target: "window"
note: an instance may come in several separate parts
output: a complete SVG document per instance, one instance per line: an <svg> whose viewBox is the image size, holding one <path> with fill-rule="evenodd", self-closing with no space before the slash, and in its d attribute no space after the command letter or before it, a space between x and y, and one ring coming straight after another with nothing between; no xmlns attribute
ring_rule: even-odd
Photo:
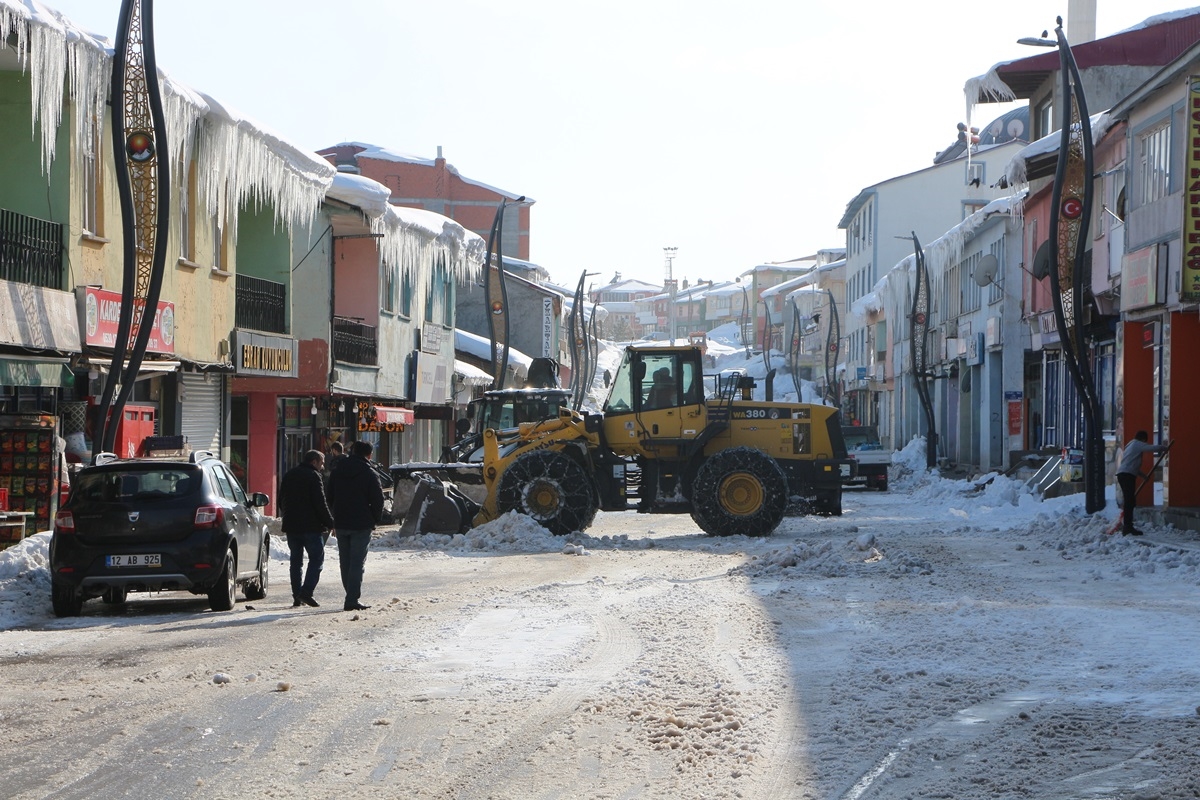
<svg viewBox="0 0 1200 800"><path fill-rule="evenodd" d="M447 327L452 327L454 320L454 283L446 266L444 257L439 257L436 262L430 282L426 302L425 320L433 322L438 322Z"/></svg>
<svg viewBox="0 0 1200 800"><path fill-rule="evenodd" d="M395 312L397 305L396 271L394 267L381 259L380 266L380 303L382 311Z"/></svg>
<svg viewBox="0 0 1200 800"><path fill-rule="evenodd" d="M195 247L194 243L195 229L195 163L191 162L179 194L180 221L179 238L179 256L182 261L195 262Z"/></svg>
<svg viewBox="0 0 1200 800"><path fill-rule="evenodd" d="M1035 129L1034 138L1035 140L1043 137L1055 130L1054 119L1054 113L1053 98L1048 98L1037 105L1035 111Z"/></svg>
<svg viewBox="0 0 1200 800"><path fill-rule="evenodd" d="M412 279L409 274L405 274L401 279L399 303L399 313L407 317L412 317L413 290Z"/></svg>
<svg viewBox="0 0 1200 800"><path fill-rule="evenodd" d="M101 148L102 123L98 120L93 120L90 146L83 152L81 170L82 174L82 215L81 222L85 233L98 237L103 237L102 206L101 198L102 176Z"/></svg>
<svg viewBox="0 0 1200 800"><path fill-rule="evenodd" d="M244 485L247 481L247 474L249 462L249 419L248 396L233 396L230 402L230 456L229 465L236 478Z"/></svg>
<svg viewBox="0 0 1200 800"><path fill-rule="evenodd" d="M967 169L966 183L978 188L982 186L984 178L984 164L973 160L969 165Z"/></svg>
<svg viewBox="0 0 1200 800"><path fill-rule="evenodd" d="M225 271L224 245L224 239L222 227L218 219L214 219L212 226L212 244L213 248L212 265L212 270L216 272L221 272Z"/></svg>
<svg viewBox="0 0 1200 800"><path fill-rule="evenodd" d="M1138 138L1138 157L1140 200L1141 204L1152 203L1166 196L1170 190L1170 147L1171 125L1168 120Z"/></svg>
<svg viewBox="0 0 1200 800"><path fill-rule="evenodd" d="M1000 239L990 245L989 253L997 259L998 268L995 276L988 286L988 300L989 304L1001 303L1004 298L1003 287L1005 256L1004 239Z"/></svg>

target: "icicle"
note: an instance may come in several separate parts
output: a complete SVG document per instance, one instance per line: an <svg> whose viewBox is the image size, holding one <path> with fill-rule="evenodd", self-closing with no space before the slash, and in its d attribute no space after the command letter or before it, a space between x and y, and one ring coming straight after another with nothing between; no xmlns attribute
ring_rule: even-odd
<svg viewBox="0 0 1200 800"><path fill-rule="evenodd" d="M993 66L983 75L969 79L964 86L964 93L966 101L966 114L968 121L972 118L974 107L982 98L997 102L1009 102L1016 99L1015 92L999 77L998 68L1010 62L1002 62Z"/></svg>

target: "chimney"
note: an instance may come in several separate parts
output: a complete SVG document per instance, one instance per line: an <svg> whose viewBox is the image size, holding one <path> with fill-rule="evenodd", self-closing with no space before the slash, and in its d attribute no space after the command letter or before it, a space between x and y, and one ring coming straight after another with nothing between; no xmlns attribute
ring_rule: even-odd
<svg viewBox="0 0 1200 800"><path fill-rule="evenodd" d="M1096 37L1096 0L1068 0L1066 22L1066 34L1068 43L1073 46L1094 41Z"/></svg>

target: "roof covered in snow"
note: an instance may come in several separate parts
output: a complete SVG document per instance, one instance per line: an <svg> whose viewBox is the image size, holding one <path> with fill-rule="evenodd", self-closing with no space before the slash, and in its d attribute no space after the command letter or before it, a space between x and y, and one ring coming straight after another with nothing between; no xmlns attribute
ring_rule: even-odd
<svg viewBox="0 0 1200 800"><path fill-rule="evenodd" d="M1152 16L1138 24L1110 36L1070 46L1079 70L1105 66L1162 66L1172 61L1200 39L1200 7L1193 7ZM983 75L969 79L963 88L969 105L988 102L1007 102L1017 99L1029 99L1051 74L1060 70L1060 55L1055 49L1024 58L997 63Z"/></svg>
<svg viewBox="0 0 1200 800"><path fill-rule="evenodd" d="M354 148L356 158L364 158L432 167L436 165L439 157L434 159L404 154L386 147L363 142L349 141L340 143L321 149L321 154L340 148ZM465 183L486 189L514 201L521 200L525 205L537 202L531 198L464 177L460 171L449 162L445 162L445 169Z"/></svg>

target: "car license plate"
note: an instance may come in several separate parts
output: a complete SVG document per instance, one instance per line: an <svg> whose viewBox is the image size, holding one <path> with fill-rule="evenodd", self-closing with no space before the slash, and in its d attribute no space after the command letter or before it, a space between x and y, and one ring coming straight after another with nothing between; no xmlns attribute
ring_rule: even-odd
<svg viewBox="0 0 1200 800"><path fill-rule="evenodd" d="M161 554L131 554L129 555L111 555L105 558L107 567L161 567Z"/></svg>

